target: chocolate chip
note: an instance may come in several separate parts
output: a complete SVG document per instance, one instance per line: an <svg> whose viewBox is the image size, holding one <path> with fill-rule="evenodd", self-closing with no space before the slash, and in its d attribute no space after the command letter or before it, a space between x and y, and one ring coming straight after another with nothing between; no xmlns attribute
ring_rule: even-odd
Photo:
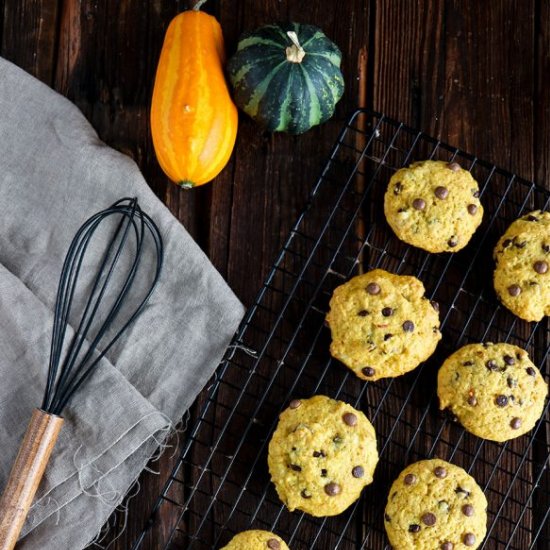
<svg viewBox="0 0 550 550"><path fill-rule="evenodd" d="M430 303L435 311L438 312L440 311L440 307L438 302L431 300Z"/></svg>
<svg viewBox="0 0 550 550"><path fill-rule="evenodd" d="M393 315L394 311L391 307L384 307L382 310L382 314L384 317L388 317Z"/></svg>
<svg viewBox="0 0 550 550"><path fill-rule="evenodd" d="M548 272L548 263L545 261L536 261L533 266L535 271L539 274L544 274Z"/></svg>
<svg viewBox="0 0 550 550"><path fill-rule="evenodd" d="M366 290L369 294L374 295L376 295L380 293L381 289L378 283L372 282L374 283L369 283L366 288Z"/></svg>
<svg viewBox="0 0 550 550"><path fill-rule="evenodd" d="M508 387L512 389L517 387L518 383L519 382L515 379L511 377L508 377L507 379L507 383Z"/></svg>
<svg viewBox="0 0 550 550"><path fill-rule="evenodd" d="M515 242L514 245L516 248L523 249L527 244L526 240L521 242Z"/></svg>
<svg viewBox="0 0 550 550"><path fill-rule="evenodd" d="M422 515L421 519L424 524L428 526L434 526L437 521L437 520L436 516L432 513L429 512Z"/></svg>
<svg viewBox="0 0 550 550"><path fill-rule="evenodd" d="M447 472L446 468L439 466L435 468L434 471L435 476L442 479L447 477Z"/></svg>
<svg viewBox="0 0 550 550"><path fill-rule="evenodd" d="M472 505L470 504L464 504L461 509L463 514L468 517L470 517L474 515L474 509Z"/></svg>
<svg viewBox="0 0 550 550"><path fill-rule="evenodd" d="M336 483L332 482L331 482L324 486L325 493L329 496L336 496L340 494L342 490L341 486Z"/></svg>
<svg viewBox="0 0 550 550"><path fill-rule="evenodd" d="M501 407L505 407L508 403L508 398L504 395L499 395L495 398L495 402L497 406Z"/></svg>
<svg viewBox="0 0 550 550"><path fill-rule="evenodd" d="M386 513L384 513L384 518L386 522L391 522L391 517Z"/></svg>
<svg viewBox="0 0 550 550"><path fill-rule="evenodd" d="M504 363L509 366L513 365L515 364L515 360L512 356L508 355L504 355L503 358Z"/></svg>
<svg viewBox="0 0 550 550"><path fill-rule="evenodd" d="M467 498L469 497L471 493L468 491L459 486L458 485L454 492L457 494L461 494L465 497L463 498Z"/></svg>
<svg viewBox="0 0 550 550"><path fill-rule="evenodd" d="M299 465L291 464L288 467L292 470L297 472L301 472L302 470L302 469Z"/></svg>
<svg viewBox="0 0 550 550"><path fill-rule="evenodd" d="M447 243L450 248L457 246L458 242L458 238L456 236L452 236L448 241Z"/></svg>
<svg viewBox="0 0 550 550"><path fill-rule="evenodd" d="M454 550L454 544L451 542L447 541L442 544L440 548L442 550Z"/></svg>
<svg viewBox="0 0 550 550"><path fill-rule="evenodd" d="M401 192L403 188L401 182L397 182L394 186L393 193L394 191L394 195L399 195Z"/></svg>
<svg viewBox="0 0 550 550"><path fill-rule="evenodd" d="M468 401L467 399L468 404L472 406L476 406L477 404L477 398L474 396L469 396Z"/></svg>
<svg viewBox="0 0 550 550"><path fill-rule="evenodd" d="M418 533L421 529L420 525L416 524L413 524L409 525L408 531L412 533Z"/></svg>
<svg viewBox="0 0 550 550"><path fill-rule="evenodd" d="M503 248L507 248L511 245L513 241L510 239L506 239L503 243Z"/></svg>
<svg viewBox="0 0 550 550"><path fill-rule="evenodd" d="M312 497L312 496L309 491L308 491L305 489L301 491L301 494L302 498L307 499L313 498Z"/></svg>
<svg viewBox="0 0 550 550"><path fill-rule="evenodd" d="M442 186L437 186L434 192L435 196L439 199L444 200L448 197L449 193L448 189L447 188Z"/></svg>
<svg viewBox="0 0 550 550"><path fill-rule="evenodd" d="M415 200L414 198L412 205L414 209L419 210L424 210L426 206L426 201L420 198L416 198Z"/></svg>
<svg viewBox="0 0 550 550"><path fill-rule="evenodd" d="M456 162L452 162L447 165L450 170L454 172L456 172L460 170L461 168L461 166Z"/></svg>
<svg viewBox="0 0 550 550"><path fill-rule="evenodd" d="M413 322L409 320L406 320L402 325L403 330L406 332L413 332L415 328L415 326Z"/></svg>
<svg viewBox="0 0 550 550"><path fill-rule="evenodd" d="M478 207L474 204L470 204L467 206L467 210L469 214L473 216L477 213Z"/></svg>
<svg viewBox="0 0 550 550"><path fill-rule="evenodd" d="M407 209L405 208L400 208L396 211L399 213L402 213L407 211Z"/></svg>
<svg viewBox="0 0 550 550"><path fill-rule="evenodd" d="M320 451L314 451L313 453L313 457L318 458L322 458L326 457L326 455L322 450Z"/></svg>
<svg viewBox="0 0 550 550"><path fill-rule="evenodd" d="M385 340L383 341L386 341L392 338L393 336L394 335L390 333L386 333L388 334L385 334L383 339Z"/></svg>
<svg viewBox="0 0 550 550"><path fill-rule="evenodd" d="M344 423L349 426L352 427L356 426L358 420L356 415L348 412L344 414L342 418L343 418Z"/></svg>
<svg viewBox="0 0 550 550"><path fill-rule="evenodd" d="M371 367L364 367L362 370L362 374L367 377L371 377L375 375L375 369Z"/></svg>
<svg viewBox="0 0 550 550"><path fill-rule="evenodd" d="M369 311L367 310L361 310L356 314L361 317L365 317L365 316L369 315Z"/></svg>
<svg viewBox="0 0 550 550"><path fill-rule="evenodd" d="M275 539L272 538L267 541L267 547L271 550L280 550L281 547L279 541Z"/></svg>
<svg viewBox="0 0 550 550"><path fill-rule="evenodd" d="M323 468L322 470L321 468L321 477L326 477L328 473L328 470Z"/></svg>
<svg viewBox="0 0 550 550"><path fill-rule="evenodd" d="M497 370L498 366L495 360L488 360L486 363L486 367L487 369L492 371Z"/></svg>
<svg viewBox="0 0 550 550"><path fill-rule="evenodd" d="M462 536L463 543L467 546L472 546L476 543L476 538L474 534L472 533L467 533Z"/></svg>
<svg viewBox="0 0 550 550"><path fill-rule="evenodd" d="M461 364L464 366L472 366L474 364L473 361L466 361Z"/></svg>
<svg viewBox="0 0 550 550"><path fill-rule="evenodd" d="M538 220L540 219L533 215L529 215L524 218L528 221L540 221Z"/></svg>
<svg viewBox="0 0 550 550"><path fill-rule="evenodd" d="M517 417L516 417L511 420L510 425L512 429L518 429L521 427L522 423L521 419Z"/></svg>
<svg viewBox="0 0 550 550"><path fill-rule="evenodd" d="M536 372L533 367L530 367L526 368L526 371L529 376L535 377L536 376Z"/></svg>
<svg viewBox="0 0 550 550"><path fill-rule="evenodd" d="M480 193L479 190L473 189L472 190L472 194L474 198L478 198L480 197Z"/></svg>
<svg viewBox="0 0 550 550"><path fill-rule="evenodd" d="M352 470L352 476L355 478L362 478L364 475L364 468L361 466L355 466Z"/></svg>
<svg viewBox="0 0 550 550"><path fill-rule="evenodd" d="M412 485L416 483L417 481L417 476L414 474L410 473L406 475L404 479L404 483L407 485Z"/></svg>
<svg viewBox="0 0 550 550"><path fill-rule="evenodd" d="M542 244L542 250L547 253L549 253L550 251L550 244Z"/></svg>

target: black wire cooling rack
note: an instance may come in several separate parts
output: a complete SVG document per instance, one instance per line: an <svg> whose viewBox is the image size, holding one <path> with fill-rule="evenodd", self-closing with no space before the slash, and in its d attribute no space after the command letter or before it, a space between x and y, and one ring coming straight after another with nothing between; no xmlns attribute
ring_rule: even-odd
<svg viewBox="0 0 550 550"><path fill-rule="evenodd" d="M383 510L390 484L407 463L438 456L464 468L475 477L488 498L488 533L482 549L548 550L550 546L549 404L533 432L502 445L474 437L437 409L436 372L443 359L460 346L475 341L510 342L525 348L548 380L550 333L548 322L526 323L516 318L499 304L492 288L492 248L511 221L529 210L549 208L550 192L380 114L362 110L355 113L344 128L313 191L307 208L295 225L253 305L243 321L214 380L197 421L188 431L182 454L157 503L150 524L161 518L176 518L162 529L168 534L165 549L213 550L224 546L236 532L252 528L272 530L282 536L293 550L320 549L389 549L383 526ZM348 402L364 411L376 427L380 456L374 483L364 490L360 499L340 516L322 519L287 511L277 497L267 469L267 446L279 415L292 398L323 394ZM328 355L329 337L324 318L333 289L352 276L377 267L421 278L427 289L427 295L441 304L442 340L433 358L414 371L399 378L365 383ZM383 193L394 170L426 157L457 162L471 171L480 185L485 214L483 224L464 251L454 254L431 255L403 244L393 235L383 217ZM135 547L144 550L145 530Z"/></svg>

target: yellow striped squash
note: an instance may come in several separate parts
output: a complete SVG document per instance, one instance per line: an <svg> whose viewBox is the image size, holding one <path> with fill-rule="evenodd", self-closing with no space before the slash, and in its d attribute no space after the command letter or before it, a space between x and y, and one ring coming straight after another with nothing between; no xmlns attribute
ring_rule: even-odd
<svg viewBox="0 0 550 550"><path fill-rule="evenodd" d="M221 27L215 18L201 11L190 10L177 15L171 22L167 30L158 65L154 86L151 109L151 127L153 143L158 162L168 177L177 184L185 188L191 188L211 181L227 164L235 144L238 122L237 110L230 96L223 69L225 59L224 44Z"/></svg>

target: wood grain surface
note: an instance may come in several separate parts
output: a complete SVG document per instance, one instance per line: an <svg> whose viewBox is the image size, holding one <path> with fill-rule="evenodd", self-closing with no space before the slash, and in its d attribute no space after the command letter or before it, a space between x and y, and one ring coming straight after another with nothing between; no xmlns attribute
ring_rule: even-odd
<svg viewBox="0 0 550 550"><path fill-rule="evenodd" d="M36 408L33 413L0 501L0 550L13 550L16 544L41 481L63 424L62 418L45 412Z"/></svg>
<svg viewBox="0 0 550 550"><path fill-rule="evenodd" d="M106 143L135 159L156 194L188 229L246 306L251 304L285 236L302 208L346 115L361 105L384 113L550 188L547 170L550 165L550 4L542 0L412 0L209 0L204 9L218 18L224 31L228 53L234 51L239 34L265 23L288 19L318 25L341 47L347 88L333 120L299 137L266 134L242 114L237 144L229 164L213 183L187 193L168 182L156 162L150 138L148 111L156 65L165 30L171 18L189 5L172 0L0 0L0 54L62 93L78 105ZM126 530L108 548L126 550L140 531L175 459L168 453L152 466L159 474L144 473L139 494L130 502ZM118 514L117 524L101 545L110 543L125 514ZM165 522L156 527L159 541L171 518L160 518Z"/></svg>

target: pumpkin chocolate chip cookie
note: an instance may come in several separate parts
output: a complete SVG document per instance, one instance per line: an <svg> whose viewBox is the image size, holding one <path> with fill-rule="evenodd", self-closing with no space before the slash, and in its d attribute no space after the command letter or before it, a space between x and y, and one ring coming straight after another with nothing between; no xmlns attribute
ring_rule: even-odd
<svg viewBox="0 0 550 550"><path fill-rule="evenodd" d="M483 208L479 200L479 187L469 171L462 169L458 163L428 160L411 164L409 167L400 169L391 177L384 201L384 210L387 221L399 239L407 243L433 253L446 252L455 252L465 247L481 222L483 215Z"/></svg>
<svg viewBox="0 0 550 550"><path fill-rule="evenodd" d="M279 537L271 532L260 530L249 530L238 534L224 547L220 550L289 550L285 542Z"/></svg>
<svg viewBox="0 0 550 550"><path fill-rule="evenodd" d="M371 483L378 458L375 432L373 426L362 412L354 409L351 405L319 395L311 398L291 401L288 408L281 413L278 425L269 444L268 459L269 471L279 497L290 511L298 509L316 517L331 516L341 513L356 500L365 486Z"/></svg>
<svg viewBox="0 0 550 550"><path fill-rule="evenodd" d="M399 376L415 368L433 353L441 337L438 304L430 301L424 296L425 290L421 281L414 277L396 275L380 269L376 269L352 279L334 290L326 320L331 330L332 340L330 347L331 354L345 364L360 378L368 380Z"/></svg>
<svg viewBox="0 0 550 550"><path fill-rule="evenodd" d="M498 242L494 251L494 257L496 264L494 275L494 286L500 301L513 313L526 321L539 321L545 316L550 315L550 212L540 211L534 211L513 222Z"/></svg>
<svg viewBox="0 0 550 550"><path fill-rule="evenodd" d="M392 485L385 510L384 519L385 528L392 547L396 550L464 550L478 548L486 534L487 510L487 500L474 479L461 468L442 460L432 459L414 463L405 468Z"/></svg>
<svg viewBox="0 0 550 550"><path fill-rule="evenodd" d="M548 387L539 371L530 360L527 352L516 346L504 343L492 344L468 344L451 355L444 363L438 373L438 393L441 409L450 409L466 430L482 438L502 442L522 435L531 430L543 412Z"/></svg>

